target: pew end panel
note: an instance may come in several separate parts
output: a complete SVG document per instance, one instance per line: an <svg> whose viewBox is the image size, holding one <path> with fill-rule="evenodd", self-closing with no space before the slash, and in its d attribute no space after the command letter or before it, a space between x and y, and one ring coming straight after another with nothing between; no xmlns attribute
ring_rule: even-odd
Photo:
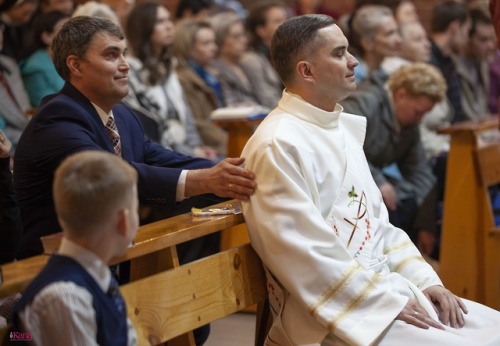
<svg viewBox="0 0 500 346"><path fill-rule="evenodd" d="M500 308L500 262L498 233L495 228L491 203L488 187L499 182L500 149L497 144L482 145L478 139L483 131L498 131L498 119L491 119L483 122L467 122L454 125L440 133L451 134L450 150L448 157L441 242L440 263L440 275L446 287L459 296L476 301L496 309Z"/></svg>
<svg viewBox="0 0 500 346"><path fill-rule="evenodd" d="M481 218L483 225L480 233L481 237L481 251L484 255L482 264L484 269L483 275L484 283L484 297L491 307L500 309L500 226L496 224L492 203L489 193L489 188L500 183L500 142L475 149L475 160L479 177L479 182L484 191L481 204L483 214Z"/></svg>

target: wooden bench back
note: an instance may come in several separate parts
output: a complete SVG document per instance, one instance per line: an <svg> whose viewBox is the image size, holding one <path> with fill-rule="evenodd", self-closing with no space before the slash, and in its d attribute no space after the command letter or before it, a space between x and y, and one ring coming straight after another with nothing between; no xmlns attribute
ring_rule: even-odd
<svg viewBox="0 0 500 346"><path fill-rule="evenodd" d="M132 267L158 257L167 252L170 259L164 259L163 262L168 261L173 263L163 265L162 271L170 265L170 268L178 264L168 250L178 244L222 230L243 224L244 220L242 214L232 215L221 215L209 217L193 217L189 212L166 219L142 226L138 230L134 246L130 248L124 256L113 259L110 264L120 263L128 260L132 261ZM22 292L38 273L48 260L49 256L45 254L2 265L0 271L2 278L0 285L0 298L19 292ZM146 276L145 271L149 274L159 270L151 262L140 267L140 277ZM54 236L49 254L56 250L62 237ZM228 202L213 206L218 207L228 204ZM135 280L139 276L135 276L130 279Z"/></svg>
<svg viewBox="0 0 500 346"><path fill-rule="evenodd" d="M167 341L208 323L234 313L254 304L263 302L267 298L265 279L261 261L248 243L238 248L234 248L131 283L121 287L121 291L127 303L128 315L135 327L141 345L154 345Z"/></svg>

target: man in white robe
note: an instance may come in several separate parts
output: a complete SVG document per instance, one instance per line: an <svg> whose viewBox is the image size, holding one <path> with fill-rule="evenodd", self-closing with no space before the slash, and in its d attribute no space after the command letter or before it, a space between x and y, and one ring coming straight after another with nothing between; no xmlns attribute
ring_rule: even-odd
<svg viewBox="0 0 500 346"><path fill-rule="evenodd" d="M259 126L241 154L247 158L246 167L256 173L258 189L248 202L243 203L243 211L249 231L252 245L266 266L270 304L274 320L265 345L426 345L500 345L500 313L473 302L462 300L444 288L438 276L424 260L405 232L391 225L380 192L372 178L363 150L366 123L363 117L343 113L339 102L355 90L354 71L357 61L348 51L348 41L329 16L307 15L292 18L280 27L274 35L271 51L272 60L286 88L278 105Z"/></svg>

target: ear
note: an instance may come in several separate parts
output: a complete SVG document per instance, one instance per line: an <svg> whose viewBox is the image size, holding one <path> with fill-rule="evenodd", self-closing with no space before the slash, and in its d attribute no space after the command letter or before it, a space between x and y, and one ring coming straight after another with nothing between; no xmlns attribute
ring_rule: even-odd
<svg viewBox="0 0 500 346"><path fill-rule="evenodd" d="M80 67L81 63L80 59L73 55L67 56L66 63L71 73L71 75L77 76L81 76L82 75L80 70L81 66Z"/></svg>
<svg viewBox="0 0 500 346"><path fill-rule="evenodd" d="M296 71L301 79L305 80L306 81L314 82L315 81L313 72L311 64L306 61L302 60L296 63Z"/></svg>
<svg viewBox="0 0 500 346"><path fill-rule="evenodd" d="M127 236L127 232L129 224L129 216L130 210L128 209L121 209L118 213L117 232L123 237Z"/></svg>
<svg viewBox="0 0 500 346"><path fill-rule="evenodd" d="M396 89L393 93L393 99L394 101L398 101L403 99L407 97L408 93L406 89L399 87L401 88Z"/></svg>
<svg viewBox="0 0 500 346"><path fill-rule="evenodd" d="M394 91L392 95L392 99L394 110L395 115L398 120L399 123L400 121L400 109L402 108L406 108L407 104L407 99L409 95L406 89L403 88L399 88Z"/></svg>

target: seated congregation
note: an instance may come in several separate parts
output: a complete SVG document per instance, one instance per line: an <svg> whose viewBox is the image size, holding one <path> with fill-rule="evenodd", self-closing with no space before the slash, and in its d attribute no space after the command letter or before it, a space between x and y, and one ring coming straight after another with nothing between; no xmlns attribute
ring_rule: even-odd
<svg viewBox="0 0 500 346"><path fill-rule="evenodd" d="M239 256L254 263L248 273L239 272L251 293L226 312L213 313L219 318L265 300L261 290L267 286L271 322L258 322L257 342L266 345L398 345L403 339L411 344L498 345L499 312L459 296L464 293L445 289L439 267L447 178L454 173L446 170L451 140L443 127L492 120L498 106L495 22L483 5L446 1L434 4L428 29L410 0L380 1L358 0L350 13L336 13L337 22L327 15L297 15L281 0L260 0L243 11L231 1L180 1L177 12L160 2L140 2L126 8L114 0L75 6L73 2L0 0L0 84L0 264L21 264L43 253L41 237L62 232L61 246L40 272L31 270L30 286L0 300L0 317L16 331L30 332L36 345L142 344L144 336L133 331L139 322L126 307L132 296L127 286L139 271L132 263L115 259L130 256L138 226L189 214L193 207L203 208L233 199L239 199L251 245L228 252L236 269ZM209 231L190 235L173 245L175 266L158 270L156 274L178 276L164 270L175 268L200 268L228 256L221 245L221 232ZM252 105L271 110L242 147L234 148L230 130L210 118L213 110ZM201 346L209 339L211 318L198 318L193 334L182 343ZM477 147L498 142L498 130L494 129L478 136ZM143 257L152 263L139 267L150 275L162 254ZM498 19L497 2L491 0L491 14ZM15 16L23 8L27 13L24 19ZM331 12L320 5L314 11ZM269 314L259 311L259 320ZM17 34L24 40L13 43ZM133 305L137 314L143 306Z"/></svg>

